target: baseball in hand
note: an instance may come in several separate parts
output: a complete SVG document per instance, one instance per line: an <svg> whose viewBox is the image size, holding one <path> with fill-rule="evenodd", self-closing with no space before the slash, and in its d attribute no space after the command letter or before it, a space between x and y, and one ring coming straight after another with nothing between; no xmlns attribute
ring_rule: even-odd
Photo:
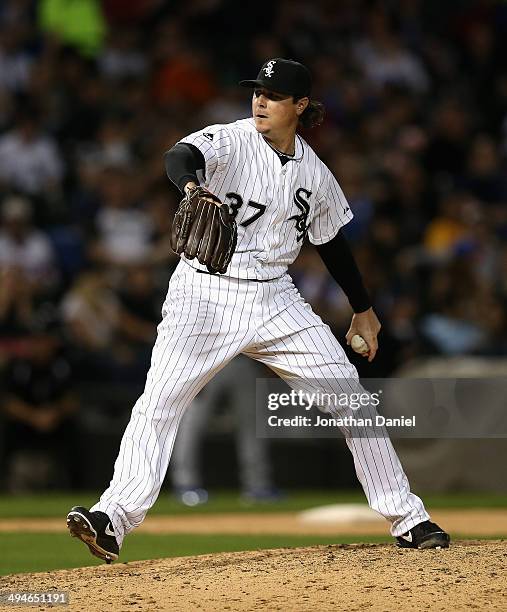
<svg viewBox="0 0 507 612"><path fill-rule="evenodd" d="M363 354L368 353L369 349L367 344L363 337L356 333L351 339L351 347L356 353Z"/></svg>

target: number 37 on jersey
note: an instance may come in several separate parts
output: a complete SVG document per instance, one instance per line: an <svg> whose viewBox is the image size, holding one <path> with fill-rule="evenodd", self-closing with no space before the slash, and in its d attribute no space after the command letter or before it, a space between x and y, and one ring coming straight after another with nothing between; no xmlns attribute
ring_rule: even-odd
<svg viewBox="0 0 507 612"><path fill-rule="evenodd" d="M311 195L311 191L301 187L296 190L294 197L294 204L298 207L299 213L288 218L287 221L294 221L296 229L298 242L304 239L307 234L309 225L308 221L308 217L310 210L308 199ZM266 212L267 205L249 199L246 205L252 209L252 214L244 219L238 226L246 228L256 221ZM239 210L243 207L244 203L242 196L234 192L228 192L226 195L226 202L229 206L234 217L237 217Z"/></svg>

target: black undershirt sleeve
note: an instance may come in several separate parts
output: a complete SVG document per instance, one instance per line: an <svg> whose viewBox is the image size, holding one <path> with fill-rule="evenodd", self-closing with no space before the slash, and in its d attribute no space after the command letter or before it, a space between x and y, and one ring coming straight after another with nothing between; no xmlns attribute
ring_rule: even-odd
<svg viewBox="0 0 507 612"><path fill-rule="evenodd" d="M199 184L197 173L200 169L204 174L205 170L205 160L203 154L195 145L184 143L178 143L165 153L164 158L166 172L169 179L184 193L184 188L187 183L191 181Z"/></svg>
<svg viewBox="0 0 507 612"><path fill-rule="evenodd" d="M364 286L361 275L345 236L339 231L337 235L331 240L324 244L315 246L318 252L329 272L345 293L354 312L359 313L366 311L372 306L370 298L367 291Z"/></svg>

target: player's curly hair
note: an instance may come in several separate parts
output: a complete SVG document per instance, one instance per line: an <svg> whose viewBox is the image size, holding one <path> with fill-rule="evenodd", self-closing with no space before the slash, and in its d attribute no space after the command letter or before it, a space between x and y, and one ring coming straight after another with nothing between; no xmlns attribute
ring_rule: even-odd
<svg viewBox="0 0 507 612"><path fill-rule="evenodd" d="M320 102L316 100L310 100L308 105L299 118L299 127L306 128L310 128L315 127L322 124L324 119L325 114L325 110L324 105ZM297 102L298 98L293 101Z"/></svg>

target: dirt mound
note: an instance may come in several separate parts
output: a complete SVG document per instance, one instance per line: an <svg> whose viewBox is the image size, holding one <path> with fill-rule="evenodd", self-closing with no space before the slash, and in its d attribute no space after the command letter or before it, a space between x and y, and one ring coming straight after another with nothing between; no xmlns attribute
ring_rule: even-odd
<svg viewBox="0 0 507 612"><path fill-rule="evenodd" d="M435 551L400 550L392 546L367 544L341 545L235 553L155 560L35 574L10 575L3 579L2 591L32 591L61 590L70 592L70 604L65 610L107 612L143 610L214 611L280 610L284 611L381 610L463 610L471 608L505 610L507 606L507 584L506 573L507 549L505 541L464 541L453 544L449 550ZM50 609L38 606L38 610Z"/></svg>

